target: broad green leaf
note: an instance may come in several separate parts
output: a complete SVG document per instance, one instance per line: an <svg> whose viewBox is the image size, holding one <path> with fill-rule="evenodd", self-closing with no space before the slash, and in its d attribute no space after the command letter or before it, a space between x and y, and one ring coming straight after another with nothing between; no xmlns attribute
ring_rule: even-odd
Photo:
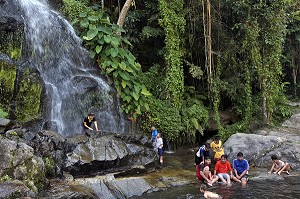
<svg viewBox="0 0 300 199"><path fill-rule="evenodd" d="M106 43L110 43L111 41L111 36L109 35L104 35L104 40Z"/></svg>
<svg viewBox="0 0 300 199"><path fill-rule="evenodd" d="M132 68L130 67L126 67L126 71L131 72L129 73L133 73L134 72Z"/></svg>
<svg viewBox="0 0 300 199"><path fill-rule="evenodd" d="M135 57L130 53L129 52L126 56L128 60L128 62L131 64L129 65L134 65L135 59Z"/></svg>
<svg viewBox="0 0 300 199"><path fill-rule="evenodd" d="M146 88L142 88L142 89L141 93L146 96L148 96L152 95Z"/></svg>
<svg viewBox="0 0 300 199"><path fill-rule="evenodd" d="M138 105L136 109L136 113L138 114L142 114L141 113L140 105Z"/></svg>
<svg viewBox="0 0 300 199"><path fill-rule="evenodd" d="M134 88L137 93L139 93L141 89L140 85L134 85Z"/></svg>
<svg viewBox="0 0 300 199"><path fill-rule="evenodd" d="M112 48L111 51L111 55L112 57L116 57L117 56L119 51L118 50L117 48Z"/></svg>
<svg viewBox="0 0 300 199"><path fill-rule="evenodd" d="M90 38L87 40L90 40L94 38L98 33L98 30L96 29L90 29L87 33L87 38Z"/></svg>
<svg viewBox="0 0 300 199"><path fill-rule="evenodd" d="M123 79L129 81L130 79L130 77L127 72L121 72L120 70L119 74Z"/></svg>
<svg viewBox="0 0 300 199"><path fill-rule="evenodd" d="M99 54L101 52L102 48L102 46L97 45L96 48L96 53Z"/></svg>
<svg viewBox="0 0 300 199"><path fill-rule="evenodd" d="M98 20L100 18L97 16L90 16L89 15L88 20L93 21L94 21L94 22Z"/></svg>
<svg viewBox="0 0 300 199"><path fill-rule="evenodd" d="M112 33L111 29L107 27L105 27L99 26L97 29L102 32L108 35L111 35Z"/></svg>
<svg viewBox="0 0 300 199"><path fill-rule="evenodd" d="M114 71L116 69L112 68L107 68L106 70L107 74L108 74Z"/></svg>
<svg viewBox="0 0 300 199"><path fill-rule="evenodd" d="M126 70L126 64L124 62L120 62L122 63L119 63L119 65L122 70Z"/></svg>
<svg viewBox="0 0 300 199"><path fill-rule="evenodd" d="M123 100L129 102L131 101L132 97L128 95L124 97Z"/></svg>
<svg viewBox="0 0 300 199"><path fill-rule="evenodd" d="M120 43L118 38L116 37L112 37L111 39L111 43L114 47L118 47Z"/></svg>
<svg viewBox="0 0 300 199"><path fill-rule="evenodd" d="M112 62L111 66L115 69L118 69L119 64L115 62Z"/></svg>
<svg viewBox="0 0 300 199"><path fill-rule="evenodd" d="M84 28L87 28L89 26L89 22L86 20L82 20L84 21L80 21L80 26Z"/></svg>
<svg viewBox="0 0 300 199"><path fill-rule="evenodd" d="M131 94L135 100L138 100L139 98L139 94L135 92L132 92Z"/></svg>
<svg viewBox="0 0 300 199"><path fill-rule="evenodd" d="M91 24L89 26L90 31L92 29L97 29L97 33L98 31L98 30L96 26L97 25Z"/></svg>
<svg viewBox="0 0 300 199"><path fill-rule="evenodd" d="M126 81L122 80L121 84L123 88L125 88L127 84Z"/></svg>
<svg viewBox="0 0 300 199"><path fill-rule="evenodd" d="M81 14L80 12L79 17L84 18L87 16L87 13L85 12L82 13Z"/></svg>
<svg viewBox="0 0 300 199"><path fill-rule="evenodd" d="M119 74L118 71L115 71L113 74L114 79L115 78L118 77Z"/></svg>
<svg viewBox="0 0 300 199"><path fill-rule="evenodd" d="M110 56L111 54L111 50L108 48L105 49L105 54L106 56Z"/></svg>

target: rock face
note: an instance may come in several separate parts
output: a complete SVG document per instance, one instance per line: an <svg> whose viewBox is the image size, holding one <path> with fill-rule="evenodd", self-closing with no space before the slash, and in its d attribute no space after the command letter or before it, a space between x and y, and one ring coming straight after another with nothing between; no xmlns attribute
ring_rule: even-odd
<svg viewBox="0 0 300 199"><path fill-rule="evenodd" d="M237 153L241 151L244 155L245 159L249 161L250 165L262 167L266 167L270 168L272 164L271 157L272 154L278 155L280 159L290 164L293 170L300 170L300 149L300 114L296 114L289 119L283 123L281 128L270 130L261 130L257 131L253 134L248 134L238 133L233 135L224 143L225 153L227 153L229 161L231 161L235 158Z"/></svg>
<svg viewBox="0 0 300 199"><path fill-rule="evenodd" d="M83 136L75 136L68 138L66 142L69 146L74 145L73 149L69 151L66 155L65 170L70 172L74 176L90 175L94 175L98 173L105 173L113 171L130 171L134 171L139 172L151 168L155 167L157 157L154 151L150 148L135 143L131 143L129 139L127 139L131 136L124 136L120 137L113 135L102 136L88 139L89 140L83 141ZM141 140L145 139L145 136L140 136ZM136 135L131 137L133 137L133 141L137 141L134 138ZM126 137L127 141L121 139Z"/></svg>

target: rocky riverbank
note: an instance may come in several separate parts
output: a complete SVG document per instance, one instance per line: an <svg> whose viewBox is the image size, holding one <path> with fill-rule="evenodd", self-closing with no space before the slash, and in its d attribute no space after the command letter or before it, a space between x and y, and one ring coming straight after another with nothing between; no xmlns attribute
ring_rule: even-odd
<svg viewBox="0 0 300 199"><path fill-rule="evenodd" d="M35 198L122 198L128 198L176 186L182 186L193 183L197 186L198 182L195 177L195 169L193 164L194 152L190 149L182 149L170 154L165 153L165 163L163 168L159 168L157 164L157 157L147 137L140 135L126 135L108 134L89 137L82 135L76 135L66 138L54 132L48 131L33 132L24 128L12 126L11 121L1 118L0 123L0 155L1 159L0 168L0 197L4 198L24 196ZM229 156L229 161L233 160L238 152L242 151L251 165L250 174L252 180L257 181L270 179L285 178L286 174L282 176L266 174L271 165L270 155L277 154L284 161L289 162L292 168L291 176L299 175L300 139L300 114L295 114L278 128L257 130L251 134L237 133L233 135L224 143L225 151Z"/></svg>

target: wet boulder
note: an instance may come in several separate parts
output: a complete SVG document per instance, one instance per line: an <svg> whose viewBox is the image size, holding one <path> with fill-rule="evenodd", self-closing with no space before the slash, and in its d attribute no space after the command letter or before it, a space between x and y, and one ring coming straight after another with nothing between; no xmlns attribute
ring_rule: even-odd
<svg viewBox="0 0 300 199"><path fill-rule="evenodd" d="M9 180L10 181L1 182L0 185L0 198L21 198L25 197L34 198L35 196L35 194L27 187L20 181L16 180L13 181Z"/></svg>

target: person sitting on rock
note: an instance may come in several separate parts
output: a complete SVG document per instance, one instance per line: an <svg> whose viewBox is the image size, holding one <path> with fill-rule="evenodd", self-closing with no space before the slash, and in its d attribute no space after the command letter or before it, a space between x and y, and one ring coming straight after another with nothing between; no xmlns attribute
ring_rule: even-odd
<svg viewBox="0 0 300 199"><path fill-rule="evenodd" d="M218 175L219 179L225 184L227 184L227 186L231 186L231 179L233 176L232 169L230 164L228 160L227 162L227 155L225 154L221 156L221 160L216 163L214 171L214 175ZM229 177L228 172L230 172L230 176Z"/></svg>
<svg viewBox="0 0 300 199"><path fill-rule="evenodd" d="M218 180L218 176L214 175L213 177L211 174L210 168L211 164L211 158L208 156L206 156L205 159L205 163L203 164L197 165L196 174L197 178L201 181L207 183L209 186L213 186L213 182L214 183Z"/></svg>
<svg viewBox="0 0 300 199"><path fill-rule="evenodd" d="M216 163L219 159L220 160L221 157L224 153L224 149L222 145L222 141L220 140L220 136L215 136L214 140L215 141L211 142L210 147L211 149L214 153L214 160Z"/></svg>
<svg viewBox="0 0 300 199"><path fill-rule="evenodd" d="M218 194L214 193L210 191L207 191L207 186L204 184L203 183L200 187L200 192L204 194L204 198L217 199L223 199L221 198L223 197Z"/></svg>
<svg viewBox="0 0 300 199"><path fill-rule="evenodd" d="M233 175L232 179L235 181L242 183L243 188L247 183L249 177L248 176L249 166L248 161L244 159L242 151L237 154L237 158L233 160L234 177Z"/></svg>
<svg viewBox="0 0 300 199"><path fill-rule="evenodd" d="M290 166L286 161L286 163L281 160L280 161L277 155L271 155L271 158L273 163L271 168L269 172L267 173L271 173L274 172L276 174L281 175L282 172L284 172L289 175L290 167Z"/></svg>

